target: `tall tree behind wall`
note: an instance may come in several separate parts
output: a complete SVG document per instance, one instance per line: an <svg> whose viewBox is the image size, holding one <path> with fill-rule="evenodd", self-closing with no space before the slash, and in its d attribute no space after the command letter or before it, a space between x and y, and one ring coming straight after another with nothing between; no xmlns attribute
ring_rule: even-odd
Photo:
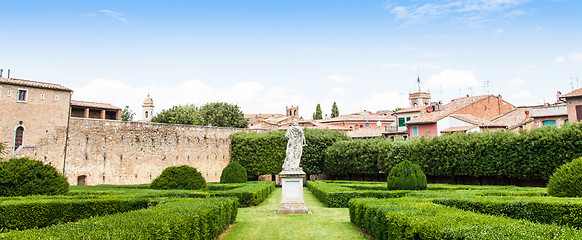
<svg viewBox="0 0 582 240"><path fill-rule="evenodd" d="M334 118L339 116L339 110L335 101L332 106L331 113L331 118Z"/></svg>
<svg viewBox="0 0 582 240"><path fill-rule="evenodd" d="M316 110L313 116L314 121L315 120L319 120L323 119L322 114L322 112L320 104L318 104L316 108Z"/></svg>

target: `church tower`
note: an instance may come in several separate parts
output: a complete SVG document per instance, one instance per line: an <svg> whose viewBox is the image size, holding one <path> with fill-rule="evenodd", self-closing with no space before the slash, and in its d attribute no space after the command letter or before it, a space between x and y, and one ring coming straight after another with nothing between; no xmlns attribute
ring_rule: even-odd
<svg viewBox="0 0 582 240"><path fill-rule="evenodd" d="M143 112L143 118L142 116L143 121L145 121L150 122L153 116L154 112L154 105L153 100L148 93L147 97L146 98L143 102L142 108Z"/></svg>
<svg viewBox="0 0 582 240"><path fill-rule="evenodd" d="M423 88L419 77L418 77L415 85L412 91L409 93L409 97L410 107L425 106L426 106L430 105L431 97L431 95L429 91Z"/></svg>

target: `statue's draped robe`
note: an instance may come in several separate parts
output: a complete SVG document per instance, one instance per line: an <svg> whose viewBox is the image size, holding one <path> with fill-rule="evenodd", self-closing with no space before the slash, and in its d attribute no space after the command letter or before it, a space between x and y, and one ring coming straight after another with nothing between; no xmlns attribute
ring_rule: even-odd
<svg viewBox="0 0 582 240"><path fill-rule="evenodd" d="M286 152L286 156L285 161L283 165L283 169L286 170L296 169L299 168L300 161L302 153L302 149L304 145L306 145L304 134L302 130L299 126L290 126L286 132L285 137L288 138L288 142Z"/></svg>

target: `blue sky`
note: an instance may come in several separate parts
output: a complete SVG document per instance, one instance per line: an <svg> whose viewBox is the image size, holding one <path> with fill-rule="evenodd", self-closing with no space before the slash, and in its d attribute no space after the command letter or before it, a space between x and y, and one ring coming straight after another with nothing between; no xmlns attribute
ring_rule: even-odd
<svg viewBox="0 0 582 240"><path fill-rule="evenodd" d="M273 0L161 1L130 0L120 1L54 1L0 0L2 7L2 35L0 39L0 69L11 69L11 77L58 83L76 90L73 99L113 103L121 107L128 105L140 116L140 105L149 91L154 99L157 111L179 104L224 101L238 104L245 113L283 113L286 105L299 105L302 117L311 118L316 104L321 103L324 113L330 113L332 102L337 101L341 114L368 110L392 109L407 106L406 98L418 75L437 101L447 102L462 95L501 94L505 100L517 106L554 102L556 91L568 92L579 87L576 78L582 78L582 2L573 0L439 0L435 1L331 0L311 0L277 1ZM490 81L489 88L483 88L486 81Z"/></svg>

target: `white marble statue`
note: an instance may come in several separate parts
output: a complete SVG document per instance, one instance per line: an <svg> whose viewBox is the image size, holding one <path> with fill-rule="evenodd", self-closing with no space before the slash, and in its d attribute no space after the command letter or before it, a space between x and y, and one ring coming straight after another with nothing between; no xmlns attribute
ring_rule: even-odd
<svg viewBox="0 0 582 240"><path fill-rule="evenodd" d="M296 119L292 121L285 135L288 140L286 151L286 157L283 166L283 171L295 170L299 169L300 162L302 153L302 147L307 146L303 131L299 126Z"/></svg>

